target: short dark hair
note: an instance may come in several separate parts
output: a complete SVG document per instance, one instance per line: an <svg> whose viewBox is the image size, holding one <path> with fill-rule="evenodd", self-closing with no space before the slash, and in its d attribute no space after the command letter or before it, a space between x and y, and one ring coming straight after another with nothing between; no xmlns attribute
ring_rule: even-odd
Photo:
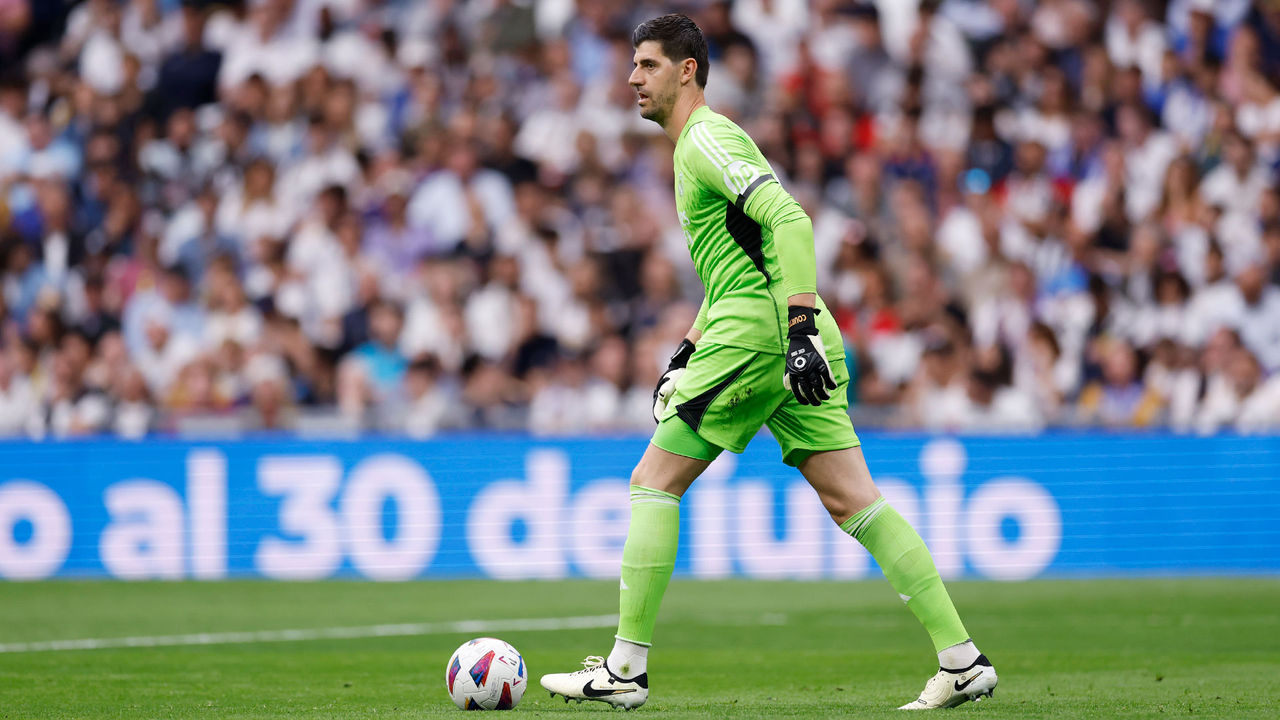
<svg viewBox="0 0 1280 720"><path fill-rule="evenodd" d="M636 27L632 34L633 48L646 41L656 41L661 45L663 54L674 62L680 62L691 57L696 63L695 80L699 87L705 88L709 71L708 50L707 44L702 32L695 22L683 14L667 14L644 22Z"/></svg>

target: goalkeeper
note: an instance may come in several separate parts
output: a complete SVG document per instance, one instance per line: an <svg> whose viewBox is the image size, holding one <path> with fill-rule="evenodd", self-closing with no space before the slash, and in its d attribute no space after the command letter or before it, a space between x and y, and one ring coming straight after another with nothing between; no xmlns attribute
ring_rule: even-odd
<svg viewBox="0 0 1280 720"><path fill-rule="evenodd" d="M631 478L632 518L622 560L620 620L614 648L607 658L589 657L581 671L543 676L541 684L555 695L634 708L648 699L647 656L659 610L676 558L680 497L724 448L740 454L762 426L767 426L781 447L783 462L798 468L841 528L868 549L894 588L931 636L941 668L907 709L949 707L993 693L996 671L970 640L919 534L882 498L873 483L847 412L847 375L840 333L817 293L811 220L780 184L755 144L737 125L706 106L707 47L700 29L684 15L667 15L642 23L633 33L634 67L629 82L637 92L640 115L659 124L674 142L675 197L679 220L695 267L705 287L705 297L695 323L673 356L654 393L654 416L659 426Z"/></svg>

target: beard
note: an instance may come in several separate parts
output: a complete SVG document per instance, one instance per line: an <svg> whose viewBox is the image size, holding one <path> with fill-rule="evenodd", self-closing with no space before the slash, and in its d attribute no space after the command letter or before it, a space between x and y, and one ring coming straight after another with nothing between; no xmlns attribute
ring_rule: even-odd
<svg viewBox="0 0 1280 720"><path fill-rule="evenodd" d="M669 115L674 104L674 94L663 94L661 95L649 95L647 106L641 108L640 113L642 118L652 121L660 125L664 124L666 119Z"/></svg>

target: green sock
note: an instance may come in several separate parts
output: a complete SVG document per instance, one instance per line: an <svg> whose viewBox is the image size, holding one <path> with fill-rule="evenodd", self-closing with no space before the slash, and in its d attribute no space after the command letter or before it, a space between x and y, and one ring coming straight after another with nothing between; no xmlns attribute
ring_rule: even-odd
<svg viewBox="0 0 1280 720"><path fill-rule="evenodd" d="M673 570L677 551L679 528L679 496L662 491L632 484L630 488L631 518L627 539L623 551L620 592L620 618L616 638L644 646L650 646L661 602Z"/></svg>
<svg viewBox="0 0 1280 720"><path fill-rule="evenodd" d="M937 651L966 641L969 636L957 613L923 540L910 524L881 497L840 525L841 529L859 541L872 555L888 580L930 635Z"/></svg>

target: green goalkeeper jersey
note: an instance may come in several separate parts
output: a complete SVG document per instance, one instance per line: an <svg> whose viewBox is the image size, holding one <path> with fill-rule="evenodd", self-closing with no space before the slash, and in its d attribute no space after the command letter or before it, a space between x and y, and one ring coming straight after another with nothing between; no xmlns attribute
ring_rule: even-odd
<svg viewBox="0 0 1280 720"><path fill-rule="evenodd" d="M811 222L795 200L781 186L757 146L743 130L727 118L702 105L691 114L676 143L674 158L676 204L682 231L706 295L694 327L703 333L700 343L716 344L781 355L787 348L788 297L798 293L816 293L814 250ZM818 326L825 340L831 360L844 356L838 328L819 297Z"/></svg>

